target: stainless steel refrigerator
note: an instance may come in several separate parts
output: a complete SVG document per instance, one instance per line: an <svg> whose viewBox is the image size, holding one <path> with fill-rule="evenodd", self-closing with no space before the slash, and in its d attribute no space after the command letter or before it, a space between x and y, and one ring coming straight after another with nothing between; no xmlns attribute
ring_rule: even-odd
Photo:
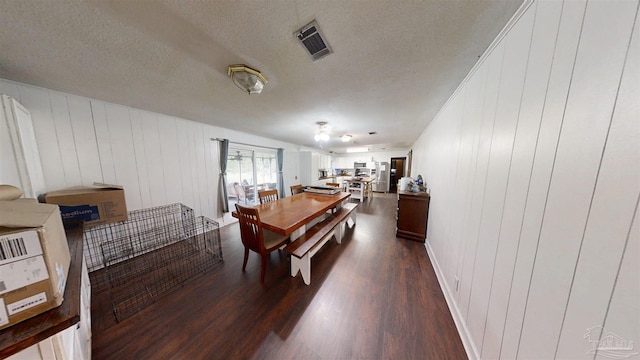
<svg viewBox="0 0 640 360"><path fill-rule="evenodd" d="M373 184L372 190L375 192L389 192L389 162L376 162L376 178Z"/></svg>

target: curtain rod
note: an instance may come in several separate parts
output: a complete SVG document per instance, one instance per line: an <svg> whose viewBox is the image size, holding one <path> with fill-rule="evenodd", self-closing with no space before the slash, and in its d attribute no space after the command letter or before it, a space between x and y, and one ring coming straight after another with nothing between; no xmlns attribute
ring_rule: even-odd
<svg viewBox="0 0 640 360"><path fill-rule="evenodd" d="M248 146L254 147L263 148L274 150L279 150L279 148L270 147L266 146L257 145L245 143L230 141L229 139L229 143L232 144L234 144ZM224 139L216 138L212 138L210 140L222 142Z"/></svg>

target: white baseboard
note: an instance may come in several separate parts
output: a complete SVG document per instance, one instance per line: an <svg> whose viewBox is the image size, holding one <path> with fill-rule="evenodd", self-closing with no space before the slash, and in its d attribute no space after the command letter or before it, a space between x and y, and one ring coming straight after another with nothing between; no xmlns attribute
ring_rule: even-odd
<svg viewBox="0 0 640 360"><path fill-rule="evenodd" d="M462 342L468 357L471 360L475 360L480 359L479 353L474 343L471 338L469 331L464 321L461 313L455 301L455 297L446 283L444 274L441 269L437 260L429 243L427 242L424 244L431 262L448 306L453 318Z"/></svg>

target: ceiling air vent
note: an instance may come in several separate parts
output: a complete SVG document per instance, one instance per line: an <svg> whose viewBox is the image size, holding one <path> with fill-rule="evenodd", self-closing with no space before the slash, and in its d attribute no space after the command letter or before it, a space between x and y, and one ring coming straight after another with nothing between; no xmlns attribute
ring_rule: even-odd
<svg viewBox="0 0 640 360"><path fill-rule="evenodd" d="M331 49L326 41L323 37L323 35L318 26L317 22L314 19L313 21L295 32L295 34L298 39L305 48L314 62L332 53Z"/></svg>

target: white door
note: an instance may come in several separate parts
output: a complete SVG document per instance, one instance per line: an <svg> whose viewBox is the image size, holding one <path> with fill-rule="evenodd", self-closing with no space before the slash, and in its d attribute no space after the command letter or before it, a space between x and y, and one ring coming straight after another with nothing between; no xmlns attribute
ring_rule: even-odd
<svg viewBox="0 0 640 360"><path fill-rule="evenodd" d="M2 95L2 111L0 117L0 126L4 127L3 131L8 130L8 137L11 142L11 154L4 154L10 149L3 147L2 152L2 172L0 172L0 183L9 183L12 185L21 187L26 197L35 198L39 194L45 191L45 183L39 154L31 117L30 112L14 99L6 95ZM14 183L17 180L19 184Z"/></svg>

